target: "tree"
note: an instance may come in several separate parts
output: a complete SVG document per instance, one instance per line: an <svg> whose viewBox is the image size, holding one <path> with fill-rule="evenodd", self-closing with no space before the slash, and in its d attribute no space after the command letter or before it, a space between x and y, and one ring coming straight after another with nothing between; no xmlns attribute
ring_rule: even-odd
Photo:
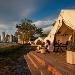
<svg viewBox="0 0 75 75"><path fill-rule="evenodd" d="M34 25L36 24L32 24L32 20L26 19L27 18L21 20L22 23L20 24L16 24L17 31L17 35L21 35L21 36L23 40L23 44L24 42L24 41L28 40L29 41L30 40L33 35L34 37L34 34L42 34L42 29L40 28L38 28Z"/></svg>
<svg viewBox="0 0 75 75"><path fill-rule="evenodd" d="M49 35L47 34L43 34L39 37L47 37Z"/></svg>
<svg viewBox="0 0 75 75"><path fill-rule="evenodd" d="M40 36L41 36L43 32L42 28L37 28L36 33L36 34L40 34Z"/></svg>

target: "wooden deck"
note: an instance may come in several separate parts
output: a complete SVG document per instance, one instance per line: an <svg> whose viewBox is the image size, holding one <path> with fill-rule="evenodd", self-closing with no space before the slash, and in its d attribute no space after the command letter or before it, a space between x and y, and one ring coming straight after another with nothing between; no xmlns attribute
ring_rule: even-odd
<svg viewBox="0 0 75 75"><path fill-rule="evenodd" d="M46 71L46 73L43 73L43 70L40 69L38 72L40 73L36 75L75 75L75 65L71 65L71 64L66 63L66 53L53 53L53 52L47 53L47 54L41 54L41 53L37 53L37 52L35 52L35 51L31 52L28 55L30 54L30 58L28 57L29 59L32 59L30 62L33 62L34 66L39 69L40 66L43 65L43 69L45 68L46 70L48 70L48 71ZM37 63L35 63L37 60L38 64ZM43 74L41 74L41 71ZM47 72L49 73L47 74ZM34 58L32 59L32 58ZM35 59L33 60L33 59ZM36 60L34 61L34 60ZM27 61L28 62L28 61Z"/></svg>

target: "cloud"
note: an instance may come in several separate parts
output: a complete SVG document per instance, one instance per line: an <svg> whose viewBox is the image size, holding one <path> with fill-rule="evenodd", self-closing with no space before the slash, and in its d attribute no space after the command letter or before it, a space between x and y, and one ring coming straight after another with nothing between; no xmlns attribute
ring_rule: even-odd
<svg viewBox="0 0 75 75"><path fill-rule="evenodd" d="M23 17L25 16L26 17L31 15L35 10L36 9L32 7L30 8L26 8L26 9L21 11L20 16Z"/></svg>
<svg viewBox="0 0 75 75"><path fill-rule="evenodd" d="M22 19L26 17L27 18L31 16L41 8L44 6L42 5L45 5L47 1L39 0L0 0L0 32L4 31L10 33L14 33L16 29L16 24ZM46 20L48 21L42 21L40 20L34 23L37 25L35 26L43 28L50 26L51 22L51 21ZM36 14L35 16L37 17Z"/></svg>
<svg viewBox="0 0 75 75"><path fill-rule="evenodd" d="M15 32L16 28L15 28L17 23L22 19L25 17L29 17L34 11L35 13L36 7L36 3L35 2L37 1L33 0L10 0L4 1L6 0L0 0L0 32L5 31L13 33Z"/></svg>
<svg viewBox="0 0 75 75"><path fill-rule="evenodd" d="M17 22L11 22L7 23L9 22L3 22L5 23L0 23L0 34L1 36L2 32L5 32L9 34L14 34L16 30L16 26Z"/></svg>
<svg viewBox="0 0 75 75"><path fill-rule="evenodd" d="M39 28L42 28L44 33L48 33L50 31L51 25L54 21L55 20L48 20L42 21L40 20L33 23L34 24Z"/></svg>
<svg viewBox="0 0 75 75"><path fill-rule="evenodd" d="M43 28L50 26L53 22L53 20L49 20L43 21L40 20L33 23L38 27Z"/></svg>
<svg viewBox="0 0 75 75"><path fill-rule="evenodd" d="M34 9L35 11L36 6L35 5L35 1L33 0L14 0L16 1L12 0L7 0L7 2L4 0L0 0L0 19L10 21L14 20L18 20L25 16L27 16L31 14ZM29 2L28 3L28 1L29 1Z"/></svg>
<svg viewBox="0 0 75 75"><path fill-rule="evenodd" d="M43 28L43 33L44 33L48 34L53 26L49 26L45 28Z"/></svg>
<svg viewBox="0 0 75 75"><path fill-rule="evenodd" d="M46 33L48 33L49 32L51 28L50 27L52 26L47 26L49 27L43 28L43 32Z"/></svg>

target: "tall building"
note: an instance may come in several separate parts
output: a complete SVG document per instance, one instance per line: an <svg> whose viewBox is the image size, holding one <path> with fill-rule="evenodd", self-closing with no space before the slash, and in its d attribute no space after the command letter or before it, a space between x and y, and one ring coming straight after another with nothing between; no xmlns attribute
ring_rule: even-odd
<svg viewBox="0 0 75 75"><path fill-rule="evenodd" d="M9 42L10 37L7 33L6 36L6 42Z"/></svg>
<svg viewBox="0 0 75 75"><path fill-rule="evenodd" d="M10 42L13 42L13 35L10 35Z"/></svg>
<svg viewBox="0 0 75 75"><path fill-rule="evenodd" d="M5 32L2 32L2 34L1 41L4 42L5 42Z"/></svg>

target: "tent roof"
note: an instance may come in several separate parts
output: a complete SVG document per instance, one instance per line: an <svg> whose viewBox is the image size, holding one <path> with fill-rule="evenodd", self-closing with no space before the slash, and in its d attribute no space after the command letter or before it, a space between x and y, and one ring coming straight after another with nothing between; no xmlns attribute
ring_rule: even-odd
<svg viewBox="0 0 75 75"><path fill-rule="evenodd" d="M69 27L73 29L74 31L75 29L75 10L61 10L60 15L59 13L58 19L57 19L55 24L52 29L51 28L50 34L54 34L59 30L62 25L62 21ZM59 23L59 21L60 21L60 22Z"/></svg>
<svg viewBox="0 0 75 75"><path fill-rule="evenodd" d="M44 37L39 37L34 41L35 43L39 40L42 41L46 38Z"/></svg>

